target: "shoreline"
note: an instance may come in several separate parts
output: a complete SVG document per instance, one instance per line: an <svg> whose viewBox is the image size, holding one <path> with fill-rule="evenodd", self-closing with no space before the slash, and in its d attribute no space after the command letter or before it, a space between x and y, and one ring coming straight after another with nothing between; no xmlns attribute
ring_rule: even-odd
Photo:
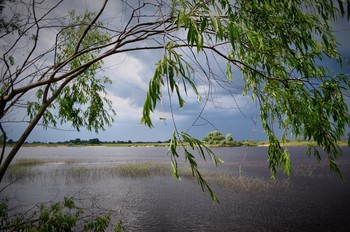
<svg viewBox="0 0 350 232"><path fill-rule="evenodd" d="M148 142L143 143L141 142L139 143L111 143L89 144L74 144L68 143L70 144L64 143L31 143L23 144L22 147L167 147L171 144L168 143ZM238 143L241 143L241 145L234 144L230 145L230 144L226 145L214 144L204 144L206 147L213 148L238 147L248 147L252 146L261 147L265 147L269 146L268 141L249 141L247 144L247 141L234 141ZM281 143L282 148L283 147L318 147L317 143L312 141L288 141L290 142ZM338 145L342 147L349 146L348 142L344 140L340 140L342 141L338 141ZM7 147L13 147L14 144L6 144Z"/></svg>

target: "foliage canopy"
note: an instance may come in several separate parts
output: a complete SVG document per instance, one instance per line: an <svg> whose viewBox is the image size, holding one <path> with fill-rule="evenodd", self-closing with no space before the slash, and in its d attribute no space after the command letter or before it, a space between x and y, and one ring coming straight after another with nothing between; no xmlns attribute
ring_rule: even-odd
<svg viewBox="0 0 350 232"><path fill-rule="evenodd" d="M215 145L239 145L238 143L234 143L232 135L230 133L225 136L219 131L215 130L217 131L212 131L207 134L202 140L205 144Z"/></svg>
<svg viewBox="0 0 350 232"><path fill-rule="evenodd" d="M272 126L277 123L284 132L281 138L283 142L289 133L296 137L302 136L306 139L316 141L318 146L323 148L328 155L328 160L331 170L341 175L335 161L342 153L336 142L341 139L350 123L350 117L346 100L349 96L350 82L348 73L330 76L330 70L320 64L321 60L328 59L336 62L342 66L349 61L337 52L337 41L333 34L331 22L341 15L345 15L349 18L349 2L337 1L338 5L332 1L270 1L263 0L230 2L225 0L219 1L172 1L172 23L176 25L178 30L184 29L187 34L186 38L169 42L165 48L166 52L160 67L161 73L157 71L150 83L149 91L147 96L153 96L151 101L146 100L144 110L143 122L150 126L149 110L155 108L156 100L159 95L163 77L169 81L171 93L175 88L179 101L179 106L183 107L183 100L178 90L177 82L183 82L186 90L186 84L192 87L193 91L200 97L192 79L182 68L189 64L179 57L178 49L185 46L195 49L198 54L205 53L208 49L216 56L223 58L226 62L226 75L228 80L232 80L232 68L239 69L245 83L243 94L251 94L253 100L259 101L261 121L270 143L268 151L269 167L274 178L278 169L283 167L284 172L289 174L291 170L288 150L282 147ZM316 158L320 159L317 148L310 147L308 155L313 148Z"/></svg>

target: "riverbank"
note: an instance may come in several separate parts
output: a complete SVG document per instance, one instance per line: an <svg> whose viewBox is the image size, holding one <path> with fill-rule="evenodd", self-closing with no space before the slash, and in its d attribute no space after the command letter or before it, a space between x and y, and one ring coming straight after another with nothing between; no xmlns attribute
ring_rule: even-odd
<svg viewBox="0 0 350 232"><path fill-rule="evenodd" d="M23 144L23 147L85 147L90 146L97 147L95 146L114 147L168 147L170 143L166 142L147 142L125 143L113 143L105 142L107 143L91 144L85 144L63 143L27 143ZM266 140L262 141L235 141L235 143L229 144L204 144L208 147L213 147L217 148L222 147L239 147L262 146L268 146L269 142ZM280 144L284 147L308 147L306 146L316 147L317 143L313 141L288 141ZM348 141L342 140L337 142L339 146L349 146ZM6 144L10 147L15 144Z"/></svg>

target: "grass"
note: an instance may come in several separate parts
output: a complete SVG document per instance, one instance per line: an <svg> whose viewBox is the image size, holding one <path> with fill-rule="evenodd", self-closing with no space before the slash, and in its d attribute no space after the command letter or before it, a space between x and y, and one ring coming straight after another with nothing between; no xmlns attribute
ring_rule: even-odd
<svg viewBox="0 0 350 232"><path fill-rule="evenodd" d="M170 173L170 167L168 164L162 163L142 163L138 164L128 164L107 168L103 169L108 173L113 174L117 174L118 176L125 177L146 177L154 175L162 176Z"/></svg>
<svg viewBox="0 0 350 232"><path fill-rule="evenodd" d="M34 159L18 159L11 165L16 166L32 166L44 164L48 163L52 163L54 161L50 160Z"/></svg>
<svg viewBox="0 0 350 232"><path fill-rule="evenodd" d="M264 192L272 190L276 188L275 187L288 189L290 187L290 183L288 179L276 180L260 178L261 177L238 176L228 175L224 173L220 173L216 174L214 173L206 177L210 183L215 184L228 188L232 188L237 191L258 192Z"/></svg>
<svg viewBox="0 0 350 232"><path fill-rule="evenodd" d="M215 171L208 171L202 170L202 175L206 181L207 180L210 185L216 185L222 187L233 189L236 191L259 192L265 192L273 189L277 187L286 189L290 187L289 179L275 180L258 177L232 175L232 174L226 171L219 170ZM179 172L181 177L192 178L191 171L189 167L188 169L181 169Z"/></svg>
<svg viewBox="0 0 350 232"><path fill-rule="evenodd" d="M149 142L151 143L113 143L106 143L100 144L101 146L112 147L168 147L169 145L169 143L163 143L153 142L155 143Z"/></svg>
<svg viewBox="0 0 350 232"><path fill-rule="evenodd" d="M61 147L59 146L68 147L79 147L96 146L115 147L168 147L170 143L161 142L163 143L155 142L136 142L134 143L110 143L90 144L84 144L64 143L29 143L23 144L23 147ZM13 144L7 144L7 146L13 146Z"/></svg>
<svg viewBox="0 0 350 232"><path fill-rule="evenodd" d="M103 178L106 176L120 177L141 178L145 178L153 176L171 176L171 166L167 163L139 163L125 164L112 167L95 167L75 166L68 162L64 162L68 164L62 168L54 169L45 174L51 177L64 175L67 178L81 179L82 178L94 179ZM202 175L210 184L214 184L222 187L233 188L237 190L252 191L267 191L276 187L289 187L289 182L285 180L280 181L268 180L259 177L235 176L227 172L218 170L216 171L210 171L202 170ZM53 163L49 160L29 159L18 159L14 164L10 166L5 176L11 180L23 177L30 177L34 175L38 175L43 173L38 170L34 171L34 166L47 163ZM179 167L179 174L180 178L193 179L191 169L188 167ZM300 175L311 176L313 170L298 170Z"/></svg>
<svg viewBox="0 0 350 232"><path fill-rule="evenodd" d="M292 172L292 175L298 177L310 177L314 176L314 173L317 168L316 166L297 166L299 167L295 167Z"/></svg>
<svg viewBox="0 0 350 232"><path fill-rule="evenodd" d="M26 159L22 158L24 159L17 159L12 163L10 165L6 171L5 176L8 180L14 180L26 177L31 177L35 175L41 174L42 172L37 169L34 168L34 166L39 165L50 163L51 163L55 162L51 160L33 159Z"/></svg>
<svg viewBox="0 0 350 232"><path fill-rule="evenodd" d="M86 174L90 174L95 172L95 169L91 169L84 167L69 167L65 169L64 168L63 173L64 175L74 177L81 177L85 175Z"/></svg>
<svg viewBox="0 0 350 232"><path fill-rule="evenodd" d="M11 166L7 169L5 177L8 179L13 180L19 179L21 178L30 176L34 174L34 173L31 167L19 166Z"/></svg>
<svg viewBox="0 0 350 232"><path fill-rule="evenodd" d="M34 171L33 168L32 168L35 162L34 161L26 160L17 160L17 161L10 165L6 171L5 176L7 179L12 181L26 177L30 177L34 175L39 173L39 171L38 170Z"/></svg>
<svg viewBox="0 0 350 232"><path fill-rule="evenodd" d="M281 146L305 146L318 147L317 142L313 141L302 141L293 140L282 143L281 141ZM257 146L267 146L269 145L269 141L259 141L258 143L257 141ZM340 146L348 146L348 142L344 140L341 140L336 143Z"/></svg>

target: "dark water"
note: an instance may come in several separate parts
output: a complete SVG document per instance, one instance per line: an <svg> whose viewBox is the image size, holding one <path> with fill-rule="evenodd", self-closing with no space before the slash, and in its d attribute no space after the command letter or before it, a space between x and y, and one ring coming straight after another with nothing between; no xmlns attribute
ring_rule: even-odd
<svg viewBox="0 0 350 232"><path fill-rule="evenodd" d="M266 157L267 147L235 148L221 148L213 150L224 162L218 170L210 163L210 159L206 162L200 161L199 164L203 171L209 173L220 173L217 179L208 179L221 204L213 203L207 191L203 192L197 183L185 176L180 181L166 175L156 175L144 177L123 177L112 175L91 176L87 173L72 175L58 171L67 168L73 169L111 167L128 163L170 163L165 148L89 147L55 147L57 148L41 147L39 148L22 148L16 158L39 159L53 161L35 167L37 174L20 179L1 193L1 198L8 197L12 205L23 206L18 210L25 210L38 202L60 201L65 196L72 196L82 202L87 208L112 209L116 218L122 220L129 231L349 231L350 225L350 148L344 148L344 155L338 162L346 181L342 184L337 176L330 173L325 158L320 162L306 156L306 148L298 147L290 148L293 172L290 178L279 172L276 182L270 180ZM7 182L0 184L1 189ZM180 160L180 165L187 165ZM239 175L244 176L239 180Z"/></svg>

